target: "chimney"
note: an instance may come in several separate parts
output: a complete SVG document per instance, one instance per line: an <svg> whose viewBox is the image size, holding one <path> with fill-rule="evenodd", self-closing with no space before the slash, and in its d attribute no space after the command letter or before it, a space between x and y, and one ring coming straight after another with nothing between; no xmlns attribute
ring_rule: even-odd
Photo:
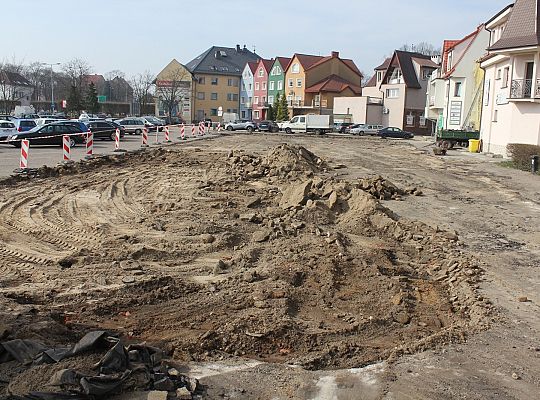
<svg viewBox="0 0 540 400"><path fill-rule="evenodd" d="M239 52L241 51L241 48L239 44L237 44L236 47L236 51Z"/></svg>
<svg viewBox="0 0 540 400"><path fill-rule="evenodd" d="M243 48L243 50L246 51L247 49L247 47L244 43Z"/></svg>
<svg viewBox="0 0 540 400"><path fill-rule="evenodd" d="M331 55L333 59L334 58L339 58L339 52L337 51L332 51Z"/></svg>

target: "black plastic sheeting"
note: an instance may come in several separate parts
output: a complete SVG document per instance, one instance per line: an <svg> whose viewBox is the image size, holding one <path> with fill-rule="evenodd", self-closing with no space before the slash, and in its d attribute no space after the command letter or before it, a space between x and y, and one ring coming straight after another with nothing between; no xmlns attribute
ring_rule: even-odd
<svg viewBox="0 0 540 400"><path fill-rule="evenodd" d="M29 365L53 364L65 359L93 351L107 349L108 351L96 366L98 373L94 376L83 375L72 369L59 370L51 379L50 385L65 388L78 388L55 393L33 392L23 396L11 396L6 400L60 400L67 399L84 400L105 398L109 395L120 391L125 381L135 372L144 372L149 379L149 389L162 385L165 380L171 390L191 384L189 378L181 376L168 377L166 368L161 367L163 352L159 349L145 345L136 345L124 346L121 340L105 331L95 331L87 334L76 344L71 347L48 348L39 342L28 340L14 340L0 343L0 363L9 362L15 360L22 364Z"/></svg>

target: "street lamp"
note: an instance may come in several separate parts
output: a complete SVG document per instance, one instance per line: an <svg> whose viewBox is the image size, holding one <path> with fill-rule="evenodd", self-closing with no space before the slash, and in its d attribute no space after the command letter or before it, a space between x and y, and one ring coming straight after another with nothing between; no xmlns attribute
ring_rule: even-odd
<svg viewBox="0 0 540 400"><path fill-rule="evenodd" d="M53 114L55 110L54 93L53 71L53 66L57 66L62 64L60 63L41 63L41 65L43 65L50 66L51 80L51 113Z"/></svg>

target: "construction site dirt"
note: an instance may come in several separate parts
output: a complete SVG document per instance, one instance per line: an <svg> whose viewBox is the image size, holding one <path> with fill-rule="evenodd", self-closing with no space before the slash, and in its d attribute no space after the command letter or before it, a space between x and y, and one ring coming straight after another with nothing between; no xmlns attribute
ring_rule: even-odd
<svg viewBox="0 0 540 400"><path fill-rule="evenodd" d="M15 176L0 182L0 395L24 399L31 392L64 392L50 380L66 368L91 374L105 351L82 354L45 365L2 358L2 343L23 339L49 347L72 346L91 331L106 331L126 344L144 343L163 351L167 366L186 376L201 382L185 396L208 399L534 399L540 392L540 179L530 174L497 166L497 160L453 150L444 157L434 156L427 141L387 141L370 138L227 134L215 139L97 158L70 165L34 170L30 176ZM115 393L101 398L146 399L150 390L159 390L158 383L127 378ZM170 387L169 398L183 398Z"/></svg>

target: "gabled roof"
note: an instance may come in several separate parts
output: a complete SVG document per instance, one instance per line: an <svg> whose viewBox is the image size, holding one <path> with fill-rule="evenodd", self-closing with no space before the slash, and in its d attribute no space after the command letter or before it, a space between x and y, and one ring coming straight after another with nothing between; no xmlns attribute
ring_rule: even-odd
<svg viewBox="0 0 540 400"><path fill-rule="evenodd" d="M449 71L445 73L444 78L448 78L455 70L462 60L478 36L480 32L484 29L485 25L480 25L476 30L462 39L456 42L452 47L448 48L445 56L448 60L448 55L454 48L470 39L471 39L468 44L466 49L463 52L460 58L457 60Z"/></svg>
<svg viewBox="0 0 540 400"><path fill-rule="evenodd" d="M291 58L285 57L276 57L274 63L274 65L276 61L279 61L281 67L284 69L287 67L291 60Z"/></svg>
<svg viewBox="0 0 540 400"><path fill-rule="evenodd" d="M2 82L8 85L15 86L32 86L32 84L24 77L20 74L16 72L13 72L5 70L0 70L0 82Z"/></svg>
<svg viewBox="0 0 540 400"><path fill-rule="evenodd" d="M326 78L312 86L306 89L306 93L312 93L331 92L340 93L348 88L354 92L355 94L360 95L362 90L360 86L354 84L336 75L331 75Z"/></svg>
<svg viewBox="0 0 540 400"><path fill-rule="evenodd" d="M185 65L193 73L200 73L220 75L232 75L241 76L243 70L246 64L251 61L256 61L261 58L257 54L250 51L246 48L237 47L233 48L213 46L197 57Z"/></svg>
<svg viewBox="0 0 540 400"><path fill-rule="evenodd" d="M323 57L310 66L304 69L307 70L312 69L329 61L335 58L340 60L346 65L355 73L361 76L363 75L357 67L353 60L347 59L343 59L339 57L339 53L336 52L335 54L329 56Z"/></svg>
<svg viewBox="0 0 540 400"><path fill-rule="evenodd" d="M375 68L376 72L378 70L386 70L390 64L392 57L389 57L385 59L385 60L382 64Z"/></svg>
<svg viewBox="0 0 540 400"><path fill-rule="evenodd" d="M88 85L91 83L92 83L97 86L99 84L101 84L105 82L105 79L103 75L95 74L91 75L85 75L83 78L86 84Z"/></svg>
<svg viewBox="0 0 540 400"><path fill-rule="evenodd" d="M365 87L375 87L377 82L377 76L375 73L364 86Z"/></svg>
<svg viewBox="0 0 540 400"><path fill-rule="evenodd" d="M255 74L258 63L250 61L246 64L249 68L252 74Z"/></svg>
<svg viewBox="0 0 540 400"><path fill-rule="evenodd" d="M261 59L257 65L257 66L261 63L268 74L273 65L275 60L273 59Z"/></svg>
<svg viewBox="0 0 540 400"><path fill-rule="evenodd" d="M512 9L514 5L513 3L511 4L510 4L504 8L498 13L485 23L486 26L488 26L494 21L502 15L508 11L506 10Z"/></svg>
<svg viewBox="0 0 540 400"><path fill-rule="evenodd" d="M290 61L285 69L286 70L288 70L292 63L295 57L297 58L299 62L305 70L309 68L318 61L324 57L320 56L317 56L302 54L296 53L290 60Z"/></svg>
<svg viewBox="0 0 540 400"><path fill-rule="evenodd" d="M498 41L487 50L501 50L513 48L536 46L540 45L540 33L539 29L540 15L540 5L539 0L516 0L505 29L499 41Z"/></svg>
<svg viewBox="0 0 540 400"><path fill-rule="evenodd" d="M416 61L417 63L421 61L423 66L435 69L439 66L432 61L431 62L431 57L419 53L396 50L393 55L388 68L383 79L383 83L392 71L397 67L401 69L404 81L407 87L421 89L413 62Z"/></svg>

